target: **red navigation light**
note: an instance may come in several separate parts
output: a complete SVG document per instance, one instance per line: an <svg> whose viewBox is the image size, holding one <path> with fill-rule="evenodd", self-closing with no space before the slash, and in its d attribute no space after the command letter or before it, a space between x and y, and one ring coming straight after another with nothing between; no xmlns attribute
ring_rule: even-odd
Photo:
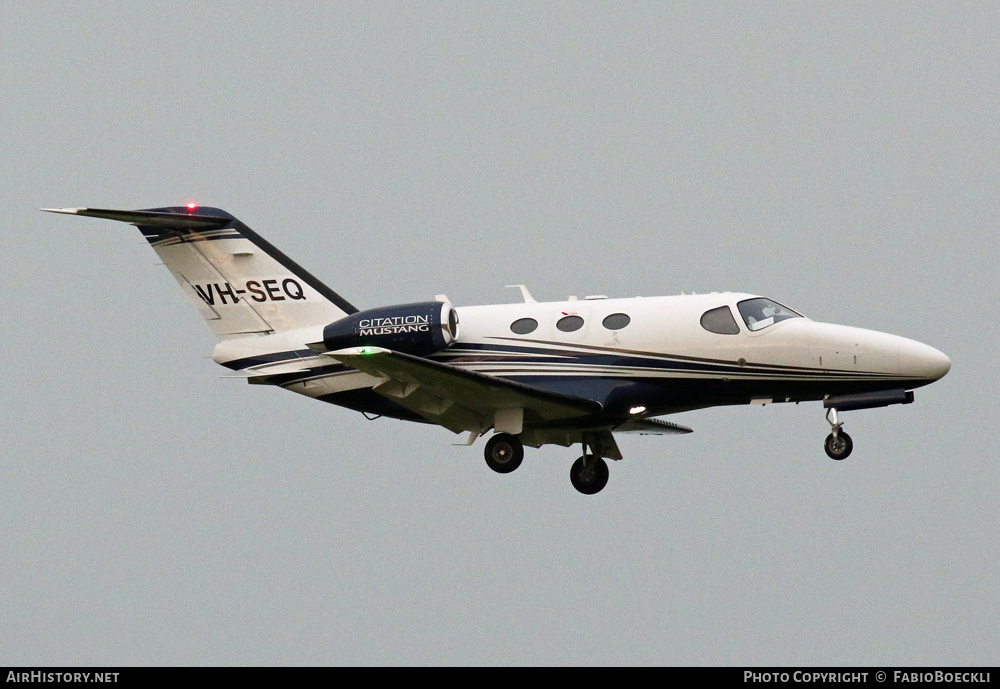
<svg viewBox="0 0 1000 689"><path fill-rule="evenodd" d="M189 202L186 206L189 211L193 211L197 209L198 206L199 205L193 202Z"/></svg>

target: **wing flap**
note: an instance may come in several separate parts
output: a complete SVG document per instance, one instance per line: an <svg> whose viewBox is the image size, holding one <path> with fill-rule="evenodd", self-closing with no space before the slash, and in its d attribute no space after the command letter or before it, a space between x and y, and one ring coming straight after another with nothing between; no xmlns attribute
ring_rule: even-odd
<svg viewBox="0 0 1000 689"><path fill-rule="evenodd" d="M630 432L651 435L684 434L693 432L692 428L659 419L651 418L647 419L638 419L628 421L614 428L614 432Z"/></svg>
<svg viewBox="0 0 1000 689"><path fill-rule="evenodd" d="M586 416L600 412L603 407L599 402L543 390L527 385L461 369L426 359L378 347L359 347L326 352L326 355L346 365L385 380L374 391L419 414L456 432L468 431L482 432L494 424L496 413L502 410L523 409L525 421L552 421Z"/></svg>

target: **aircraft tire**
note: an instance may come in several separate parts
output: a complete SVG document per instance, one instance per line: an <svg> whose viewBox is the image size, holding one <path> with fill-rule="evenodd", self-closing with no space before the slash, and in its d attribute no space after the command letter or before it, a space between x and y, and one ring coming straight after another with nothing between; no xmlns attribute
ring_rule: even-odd
<svg viewBox="0 0 1000 689"><path fill-rule="evenodd" d="M524 453L523 444L516 436L505 433L499 433L490 438L486 445L484 454L487 465L493 470L503 474L512 472L519 467L523 459Z"/></svg>
<svg viewBox="0 0 1000 689"><path fill-rule="evenodd" d="M586 455L587 465L585 470L583 457L578 458L571 467L570 477L573 486L580 492L587 495L597 494L606 486L609 479L609 468L603 458L593 455Z"/></svg>
<svg viewBox="0 0 1000 689"><path fill-rule="evenodd" d="M848 457L851 453L853 449L853 442L850 436L842 430L840 430L836 439L832 433L827 437L824 446L827 455L831 458L839 461Z"/></svg>

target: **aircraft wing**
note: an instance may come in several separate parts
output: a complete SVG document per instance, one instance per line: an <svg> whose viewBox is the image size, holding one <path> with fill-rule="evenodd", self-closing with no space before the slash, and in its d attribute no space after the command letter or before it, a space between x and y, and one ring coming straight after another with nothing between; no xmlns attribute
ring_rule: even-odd
<svg viewBox="0 0 1000 689"><path fill-rule="evenodd" d="M543 390L523 384L457 368L449 365L379 347L356 347L327 352L327 356L370 375L382 378L384 382L374 387L374 391L433 422L441 425L457 433L465 431L480 433L492 426L500 432L521 433L523 423L542 422L589 416L600 412L603 408L600 402Z"/></svg>

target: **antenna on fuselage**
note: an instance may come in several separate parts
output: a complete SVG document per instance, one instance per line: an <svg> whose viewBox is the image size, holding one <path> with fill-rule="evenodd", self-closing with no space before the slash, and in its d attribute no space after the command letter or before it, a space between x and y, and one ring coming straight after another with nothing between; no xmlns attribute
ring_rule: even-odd
<svg viewBox="0 0 1000 689"><path fill-rule="evenodd" d="M524 303L537 303L531 294L526 285L520 284L522 285L507 285L506 288L519 288L524 301Z"/></svg>

